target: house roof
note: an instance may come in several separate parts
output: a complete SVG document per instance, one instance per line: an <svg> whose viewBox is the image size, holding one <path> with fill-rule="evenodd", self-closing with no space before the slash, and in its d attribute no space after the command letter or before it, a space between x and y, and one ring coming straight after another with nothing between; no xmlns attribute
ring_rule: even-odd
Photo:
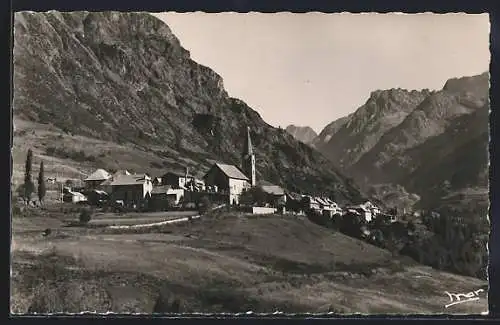
<svg viewBox="0 0 500 325"><path fill-rule="evenodd" d="M322 205L326 205L326 201L325 203L320 197L315 197L314 200L320 204Z"/></svg>
<svg viewBox="0 0 500 325"><path fill-rule="evenodd" d="M363 205L358 205L360 206L355 206L351 208L357 210L359 210L360 209L366 212L370 212L370 209Z"/></svg>
<svg viewBox="0 0 500 325"><path fill-rule="evenodd" d="M219 163L215 163L214 166L215 166L221 170L227 177L235 179L249 180L249 178L243 174L243 172L237 167L233 165Z"/></svg>
<svg viewBox="0 0 500 325"><path fill-rule="evenodd" d="M268 194L275 195L284 195L285 193L285 191L280 186L274 185L260 185L261 189Z"/></svg>
<svg viewBox="0 0 500 325"><path fill-rule="evenodd" d="M68 191L65 195L77 196L83 198L85 198L85 195L79 192L73 191Z"/></svg>
<svg viewBox="0 0 500 325"><path fill-rule="evenodd" d="M102 169L97 169L97 170L86 178L85 181L90 181L105 180L109 179L111 176L106 170Z"/></svg>
<svg viewBox="0 0 500 325"><path fill-rule="evenodd" d="M113 179L113 180L110 184L111 186L132 185L138 185L143 183L146 178L150 179L144 174L139 174L137 175L121 175Z"/></svg>
<svg viewBox="0 0 500 325"><path fill-rule="evenodd" d="M293 200L297 201L301 201L302 199L302 195L299 194L294 192L288 192L287 195Z"/></svg>
<svg viewBox="0 0 500 325"><path fill-rule="evenodd" d="M92 191L100 195L108 195L108 193L104 191L95 189Z"/></svg>
<svg viewBox="0 0 500 325"><path fill-rule="evenodd" d="M334 201L327 197L324 197L323 200L329 204L333 205L336 204Z"/></svg>
<svg viewBox="0 0 500 325"><path fill-rule="evenodd" d="M111 184L115 178L116 177L110 177L110 178L104 181L99 185L101 186L107 186Z"/></svg>
<svg viewBox="0 0 500 325"><path fill-rule="evenodd" d="M168 190L172 188L171 187L170 185L166 185L162 186L157 186L153 187L151 194L163 194L167 193Z"/></svg>

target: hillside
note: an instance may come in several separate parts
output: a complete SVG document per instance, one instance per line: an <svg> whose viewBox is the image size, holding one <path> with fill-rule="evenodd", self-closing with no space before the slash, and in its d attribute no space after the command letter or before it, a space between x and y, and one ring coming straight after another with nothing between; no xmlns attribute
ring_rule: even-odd
<svg viewBox="0 0 500 325"><path fill-rule="evenodd" d="M321 148L324 144L329 142L330 140L344 124L348 122L352 115L352 114L347 115L349 116L342 117L328 124L312 142L315 147Z"/></svg>
<svg viewBox="0 0 500 325"><path fill-rule="evenodd" d="M351 176L365 187L385 185L401 192L397 187L401 186L407 191L420 196L419 207L440 209L444 198L460 193L474 192L476 198L481 197L476 193L487 193L488 180L487 176L488 160L487 156L488 134L488 104L489 82L488 72L477 76L449 79L441 91L410 91L395 89L373 92L367 102L349 117L342 121L342 125L332 132L325 128L320 136L329 141L322 141L316 147L326 155L347 174ZM479 211L483 214L487 197L479 200Z"/></svg>
<svg viewBox="0 0 500 325"><path fill-rule="evenodd" d="M317 136L316 132L310 127L308 126L304 126L288 125L285 130L289 133L296 139L306 144L311 144L313 141Z"/></svg>
<svg viewBox="0 0 500 325"><path fill-rule="evenodd" d="M180 171L185 165L202 174L215 159L239 165L246 126L251 127L257 162L257 176L295 191L328 193L340 202L357 202L363 197L358 188L341 174L331 162L318 152L297 140L285 131L271 127L253 110L240 100L229 97L223 86L223 79L212 70L193 61L166 24L149 14L108 12L41 13L23 12L15 14L14 35L14 120L20 125L30 125L26 130L16 129L14 136L14 174L20 174L27 147L34 147L35 159L49 159L49 171L61 166L76 173L79 166L111 168L135 166L153 174L169 169ZM45 140L40 140L39 133L44 134Z"/></svg>
<svg viewBox="0 0 500 325"><path fill-rule="evenodd" d="M450 298L443 291L467 292L487 287L487 281L450 274L418 265L410 260L397 258L387 251L314 224L304 217L288 216L266 216L262 217L225 214L199 219L190 223L163 226L154 233L114 233L104 228L65 228L58 213L51 212L49 217L32 215L28 218L13 218L13 266L11 307L13 312L79 312L83 310L103 312L111 311L125 313L131 312L152 313L158 297L171 301L175 298L181 301L181 312L271 312L361 313L479 313L488 309L484 292L477 301L444 309ZM52 235L47 237L37 236L47 225L53 229Z"/></svg>

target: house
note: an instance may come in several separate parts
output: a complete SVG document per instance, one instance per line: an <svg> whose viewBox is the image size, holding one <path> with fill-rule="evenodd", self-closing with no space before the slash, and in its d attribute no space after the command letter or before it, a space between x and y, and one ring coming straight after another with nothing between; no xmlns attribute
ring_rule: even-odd
<svg viewBox="0 0 500 325"><path fill-rule="evenodd" d="M173 172L168 172L161 176L161 185L167 185L171 186L175 188L184 188L186 187L186 183L190 180L190 177L185 174Z"/></svg>
<svg viewBox="0 0 500 325"><path fill-rule="evenodd" d="M266 201L272 206L278 208L278 207L282 208L286 206L286 195L284 189L279 186L271 184L263 184L259 185L260 189L266 194Z"/></svg>
<svg viewBox="0 0 500 325"><path fill-rule="evenodd" d="M381 211L380 208L373 204L372 202L368 201L363 204L363 205L370 210L371 213L373 217L374 217L382 212Z"/></svg>
<svg viewBox="0 0 500 325"><path fill-rule="evenodd" d="M340 215L342 214L342 210L338 207L337 203L326 197L321 197L316 199L320 205L322 212L322 214L331 218L336 215Z"/></svg>
<svg viewBox="0 0 500 325"><path fill-rule="evenodd" d="M153 182L153 186L161 186L162 184L162 177L160 176L158 177L153 177L152 182Z"/></svg>
<svg viewBox="0 0 500 325"><path fill-rule="evenodd" d="M364 220L367 222L369 222L372 220L373 216L371 210L364 205L362 203L361 205L349 207L347 210L348 215L349 213L353 214L358 215Z"/></svg>
<svg viewBox="0 0 500 325"><path fill-rule="evenodd" d="M103 169L97 169L95 172L90 175L84 180L85 184L85 187L89 190L97 188L105 181L111 178L113 176L105 170Z"/></svg>
<svg viewBox="0 0 500 325"><path fill-rule="evenodd" d="M50 184L55 184L57 182L57 178L55 177L49 177L48 179L47 177L47 182Z"/></svg>
<svg viewBox="0 0 500 325"><path fill-rule="evenodd" d="M65 202L78 203L82 203L87 201L87 198L82 193L70 191L68 189L63 196L63 201Z"/></svg>
<svg viewBox="0 0 500 325"><path fill-rule="evenodd" d="M315 211L321 213L321 206L317 199L311 196L307 195L304 195L302 199L302 204L305 209Z"/></svg>
<svg viewBox="0 0 500 325"><path fill-rule="evenodd" d="M121 175L113 179L114 180L110 183L111 189L112 200L117 201L122 200L126 206L130 206L139 205L144 203L145 199L150 197L153 189L152 181L150 177L144 174L137 174L135 175Z"/></svg>
<svg viewBox="0 0 500 325"><path fill-rule="evenodd" d="M380 213L373 217L374 221L375 219L380 220L384 222L393 223L397 221L397 216L395 215L387 214L383 213Z"/></svg>
<svg viewBox="0 0 500 325"><path fill-rule="evenodd" d="M298 213L303 212L302 197L300 194L292 192L287 192L286 195L286 210L288 211L292 211Z"/></svg>
<svg viewBox="0 0 500 325"><path fill-rule="evenodd" d="M150 206L153 210L157 210L164 211L168 209L178 205L181 201L185 193L184 189L176 189L169 185L165 185L161 186L157 186L153 187L151 194L151 199Z"/></svg>
<svg viewBox="0 0 500 325"><path fill-rule="evenodd" d="M119 170L115 172L107 179L98 186L98 189L102 190L108 193L111 193L112 191L111 182L112 184L113 180L120 176L126 175L124 176L132 175L129 171L125 170Z"/></svg>
<svg viewBox="0 0 500 325"><path fill-rule="evenodd" d="M194 178L189 178L185 184L185 186L188 190L193 191L205 191L205 184L203 180L201 180Z"/></svg>
<svg viewBox="0 0 500 325"><path fill-rule="evenodd" d="M328 203L328 210L331 211L331 216L341 216L343 213L342 207L341 209L338 204L329 198L323 198L324 201Z"/></svg>
<svg viewBox="0 0 500 325"><path fill-rule="evenodd" d="M215 163L203 177L204 181L207 186L217 186L218 191L226 193L227 197L227 202L230 204L239 204L239 198L243 191L250 188L249 178L243 174L243 172L237 167L233 165L219 163Z"/></svg>

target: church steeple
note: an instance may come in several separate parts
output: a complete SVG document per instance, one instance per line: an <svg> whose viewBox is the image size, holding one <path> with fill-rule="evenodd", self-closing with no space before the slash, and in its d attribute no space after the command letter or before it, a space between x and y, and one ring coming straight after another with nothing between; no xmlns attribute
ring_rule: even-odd
<svg viewBox="0 0 500 325"><path fill-rule="evenodd" d="M250 127L247 127L247 133L246 140L244 144L244 148L242 156L242 169L245 174L250 180L251 186L256 186L256 173L255 160L255 156L253 152L253 148L250 133Z"/></svg>

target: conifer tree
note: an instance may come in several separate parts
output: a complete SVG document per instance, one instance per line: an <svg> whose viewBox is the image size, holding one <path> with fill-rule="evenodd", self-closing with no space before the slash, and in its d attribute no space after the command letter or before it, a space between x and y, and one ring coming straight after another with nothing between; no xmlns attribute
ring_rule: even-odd
<svg viewBox="0 0 500 325"><path fill-rule="evenodd" d="M34 191L34 185L32 181L31 173L32 169L32 164L33 154L31 149L29 149L27 155L25 166L24 190L24 198L27 204L28 203L30 202L31 196Z"/></svg>
<svg viewBox="0 0 500 325"><path fill-rule="evenodd" d="M40 168L38 178L38 196L40 203L43 203L43 200L46 194L46 188L44 176L44 167L43 160L40 164Z"/></svg>

